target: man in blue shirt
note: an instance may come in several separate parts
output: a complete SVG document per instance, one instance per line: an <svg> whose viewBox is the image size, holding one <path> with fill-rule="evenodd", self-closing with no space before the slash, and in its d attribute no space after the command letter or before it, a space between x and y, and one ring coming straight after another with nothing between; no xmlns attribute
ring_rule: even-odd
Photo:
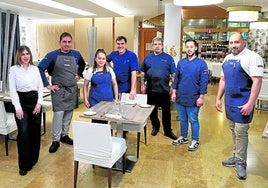
<svg viewBox="0 0 268 188"><path fill-rule="evenodd" d="M112 62L112 66L115 73L118 86L118 92L121 93L130 93L130 99L134 99L136 94L136 88L137 72L139 69L138 59L135 53L129 50L127 50L126 45L127 45L127 41L126 37L122 36L118 36L116 40L116 44L117 50L112 52L108 55L107 56L107 62Z"/></svg>
<svg viewBox="0 0 268 188"><path fill-rule="evenodd" d="M171 125L171 116L170 105L171 107L170 98L170 81L174 81L173 80L175 73L175 65L173 57L164 52L163 51L163 39L158 37L152 38L152 44L153 52L149 54L145 57L143 62L140 67L141 75L141 93L147 93L148 99L148 104L156 105L154 109L150 116L150 118L153 128L151 133L152 137L158 134L160 127L160 122L158 118L158 108L161 107L162 111L162 122L164 130L164 135L174 140L178 137L172 132Z"/></svg>
<svg viewBox="0 0 268 188"><path fill-rule="evenodd" d="M70 33L65 32L61 34L59 43L61 48L48 53L42 60L38 65L43 82L44 87L51 90L51 94L53 110L52 135L53 141L49 149L49 152L52 153L56 152L60 145L60 141L68 144L73 146L73 140L68 136L69 128L71 121L73 113L73 109L76 107L77 103L78 90L77 81L83 76L82 74L85 67L85 62L79 51L73 50L71 49L72 43L72 37ZM46 69L51 77L51 86L49 83L45 75Z"/></svg>
<svg viewBox="0 0 268 188"><path fill-rule="evenodd" d="M230 36L229 43L230 52L224 59L222 66L222 76L220 80L216 100L216 108L220 113L224 109L221 100L224 95L225 108L225 112L227 119L227 123L231 132L233 144L233 156L226 160L222 161L222 165L228 167L234 167L238 178L244 180L247 178L247 160L248 138L248 132L254 113L254 108L257 97L258 97L262 82L263 72L263 60L260 55L253 51L246 48L246 41L240 33L234 33Z"/></svg>
<svg viewBox="0 0 268 188"><path fill-rule="evenodd" d="M204 103L204 96L207 92L207 88L209 77L207 64L202 59L198 58L197 53L198 48L196 41L192 39L188 39L185 43L187 57L182 59L178 63L174 83L172 87L173 89L171 98L173 102L175 102L176 107L180 116L180 124L181 136L177 139L172 142L173 145L184 144L188 144L188 121L191 125L192 135L192 141L188 148L189 151L194 151L198 149L200 145L199 140L199 128L200 130L199 120L198 116L200 108Z"/></svg>

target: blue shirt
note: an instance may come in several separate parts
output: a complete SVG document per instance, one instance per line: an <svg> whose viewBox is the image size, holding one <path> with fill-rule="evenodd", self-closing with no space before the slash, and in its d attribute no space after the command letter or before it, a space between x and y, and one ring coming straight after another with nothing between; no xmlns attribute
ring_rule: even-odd
<svg viewBox="0 0 268 188"><path fill-rule="evenodd" d="M83 77L83 73L85 66L85 62L82 56L79 51L75 50L71 50L70 52L66 53L62 53L59 48L56 50L52 51L47 54L46 55L41 61L38 65L44 86L45 87L49 84L45 75L45 70L47 70L50 76L51 74L52 76L53 69L56 62L57 58L58 55L73 56L74 56L75 60L78 65L78 70L77 74L81 77Z"/></svg>
<svg viewBox="0 0 268 188"><path fill-rule="evenodd" d="M164 52L160 54L156 55L153 53L148 54L144 59L143 63L141 64L140 71L141 71L145 73L146 85L146 91L148 92L169 93L170 89L169 84L171 75L176 72L175 71L176 69L175 65L174 60L171 56Z"/></svg>
<svg viewBox="0 0 268 188"><path fill-rule="evenodd" d="M207 92L207 86L209 78L208 69L206 62L205 62L201 59L197 57L196 58L190 61L186 58L181 59L178 63L175 77L174 82L172 88L177 90L177 97L176 102L181 105L188 106L196 106L196 102L200 95L202 94L206 94Z"/></svg>
<svg viewBox="0 0 268 188"><path fill-rule="evenodd" d="M131 72L134 71L138 71L139 69L138 59L135 53L131 51L127 50L126 51L124 54L120 55L119 55L118 51L114 51L107 55L107 62L113 62L113 69L115 73L117 82L118 84L118 89L120 93L125 92L129 92L131 88Z"/></svg>

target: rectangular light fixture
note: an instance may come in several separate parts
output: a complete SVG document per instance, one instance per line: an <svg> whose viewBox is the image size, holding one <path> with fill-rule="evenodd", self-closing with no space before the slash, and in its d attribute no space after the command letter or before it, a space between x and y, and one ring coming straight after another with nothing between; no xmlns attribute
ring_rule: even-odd
<svg viewBox="0 0 268 188"><path fill-rule="evenodd" d="M254 29L268 29L268 19L266 18L259 18L257 21L251 22L249 28L251 29L249 30Z"/></svg>
<svg viewBox="0 0 268 188"><path fill-rule="evenodd" d="M261 11L261 7L259 6L253 6L246 5L242 6L236 6L228 7L227 10L228 14L229 12L228 21L231 22L248 22L257 21L259 17L259 12Z"/></svg>
<svg viewBox="0 0 268 188"><path fill-rule="evenodd" d="M175 0L173 1L174 5L181 6L202 6L209 5L218 4L223 2L223 0Z"/></svg>
<svg viewBox="0 0 268 188"><path fill-rule="evenodd" d="M45 6L53 8L62 10L68 12L69 12L80 15L85 16L95 16L96 14L86 11L69 6L55 1L49 0L26 0L30 2L31 2Z"/></svg>
<svg viewBox="0 0 268 188"><path fill-rule="evenodd" d="M131 13L129 9L125 8L122 2L121 1L117 3L116 2L112 2L109 0L87 0L99 6L116 13L123 16L130 15L131 15Z"/></svg>

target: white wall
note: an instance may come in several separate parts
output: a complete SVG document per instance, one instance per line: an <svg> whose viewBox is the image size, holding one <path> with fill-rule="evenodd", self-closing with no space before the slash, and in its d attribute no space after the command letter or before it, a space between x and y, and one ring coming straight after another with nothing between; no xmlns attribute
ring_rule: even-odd
<svg viewBox="0 0 268 188"><path fill-rule="evenodd" d="M27 45L31 50L33 56L33 60L37 62L40 58L37 52L37 44L36 39L37 41L36 25L41 21L35 20L31 20L21 17L20 18L20 23L21 41L21 45ZM134 47L133 51L138 55L139 39L139 23L136 19L134 22ZM49 21L47 22L52 22L50 21Z"/></svg>

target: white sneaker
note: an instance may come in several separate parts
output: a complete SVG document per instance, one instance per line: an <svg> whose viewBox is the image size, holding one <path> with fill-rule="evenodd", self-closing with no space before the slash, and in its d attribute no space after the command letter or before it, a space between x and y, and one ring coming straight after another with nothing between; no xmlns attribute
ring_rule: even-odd
<svg viewBox="0 0 268 188"><path fill-rule="evenodd" d="M181 136L177 139L172 141L172 145L186 144L188 143L188 139L183 137L184 136Z"/></svg>
<svg viewBox="0 0 268 188"><path fill-rule="evenodd" d="M198 141L194 140L192 140L192 142L190 146L188 147L188 151L196 151L199 147L200 145Z"/></svg>

